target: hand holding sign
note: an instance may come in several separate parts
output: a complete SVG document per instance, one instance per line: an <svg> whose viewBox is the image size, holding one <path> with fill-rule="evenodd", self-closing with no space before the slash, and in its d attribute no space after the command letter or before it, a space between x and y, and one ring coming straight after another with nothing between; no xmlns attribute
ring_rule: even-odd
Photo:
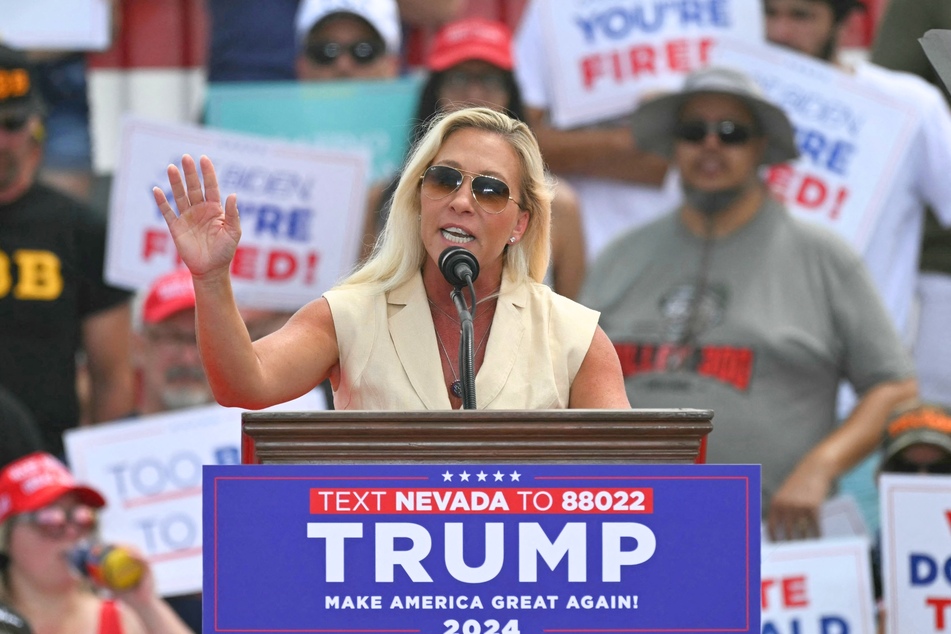
<svg viewBox="0 0 951 634"><path fill-rule="evenodd" d="M194 159L186 153L181 160L184 179L176 166L168 166L168 178L179 214L174 211L160 188L152 188L155 200L168 226L180 256L193 275L202 276L221 271L226 275L237 248L241 232L235 193L229 195L223 209L214 167L207 155L200 158L204 192Z"/></svg>
<svg viewBox="0 0 951 634"><path fill-rule="evenodd" d="M825 474L825 470L819 467L807 457L791 473L770 501L767 517L767 523L771 541L814 538L819 536L818 513L821 505L828 495L832 482Z"/></svg>

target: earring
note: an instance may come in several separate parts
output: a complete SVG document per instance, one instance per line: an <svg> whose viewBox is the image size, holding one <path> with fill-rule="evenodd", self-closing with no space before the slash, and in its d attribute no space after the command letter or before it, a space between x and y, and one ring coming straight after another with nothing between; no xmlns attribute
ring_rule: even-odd
<svg viewBox="0 0 951 634"><path fill-rule="evenodd" d="M509 242L513 244L516 242L516 238L513 236L514 237L510 237Z"/></svg>

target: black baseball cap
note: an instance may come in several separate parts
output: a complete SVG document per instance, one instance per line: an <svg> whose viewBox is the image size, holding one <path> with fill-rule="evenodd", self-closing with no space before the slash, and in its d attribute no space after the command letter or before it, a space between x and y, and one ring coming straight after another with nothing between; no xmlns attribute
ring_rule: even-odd
<svg viewBox="0 0 951 634"><path fill-rule="evenodd" d="M44 110L43 102L36 81L35 73L29 59L20 51L0 44L0 112L23 114L42 114Z"/></svg>

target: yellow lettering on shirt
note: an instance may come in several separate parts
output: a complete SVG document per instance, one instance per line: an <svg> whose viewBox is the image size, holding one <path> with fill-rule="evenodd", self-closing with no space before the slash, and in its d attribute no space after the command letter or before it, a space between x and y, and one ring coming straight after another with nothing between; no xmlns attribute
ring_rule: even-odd
<svg viewBox="0 0 951 634"><path fill-rule="evenodd" d="M62 292L64 284L62 276L60 259L53 253L48 251L24 250L14 251L13 257L18 269L18 280L14 290L14 297L24 300L42 300L49 301L57 299ZM6 266L7 276L10 266Z"/></svg>
<svg viewBox="0 0 951 634"><path fill-rule="evenodd" d="M4 297L9 293L12 282L12 278L10 268L10 260L6 253L0 250L0 297Z"/></svg>

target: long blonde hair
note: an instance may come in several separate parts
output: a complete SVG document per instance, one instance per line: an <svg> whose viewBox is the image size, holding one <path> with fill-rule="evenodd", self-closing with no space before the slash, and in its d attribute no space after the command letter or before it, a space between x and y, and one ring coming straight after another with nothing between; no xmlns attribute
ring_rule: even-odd
<svg viewBox="0 0 951 634"><path fill-rule="evenodd" d="M508 142L518 157L521 175L522 208L530 213L528 225L519 243L506 246L503 270L515 281L533 280L541 283L549 266L552 185L544 166L536 139L527 125L502 113L486 108L469 108L443 114L434 119L407 159L394 195L385 225L368 261L342 282L341 286L368 285L375 291L385 292L401 285L419 272L427 256L421 237L418 217L421 209L420 190L420 177L433 160L448 137L459 130L472 128L497 134Z"/></svg>

